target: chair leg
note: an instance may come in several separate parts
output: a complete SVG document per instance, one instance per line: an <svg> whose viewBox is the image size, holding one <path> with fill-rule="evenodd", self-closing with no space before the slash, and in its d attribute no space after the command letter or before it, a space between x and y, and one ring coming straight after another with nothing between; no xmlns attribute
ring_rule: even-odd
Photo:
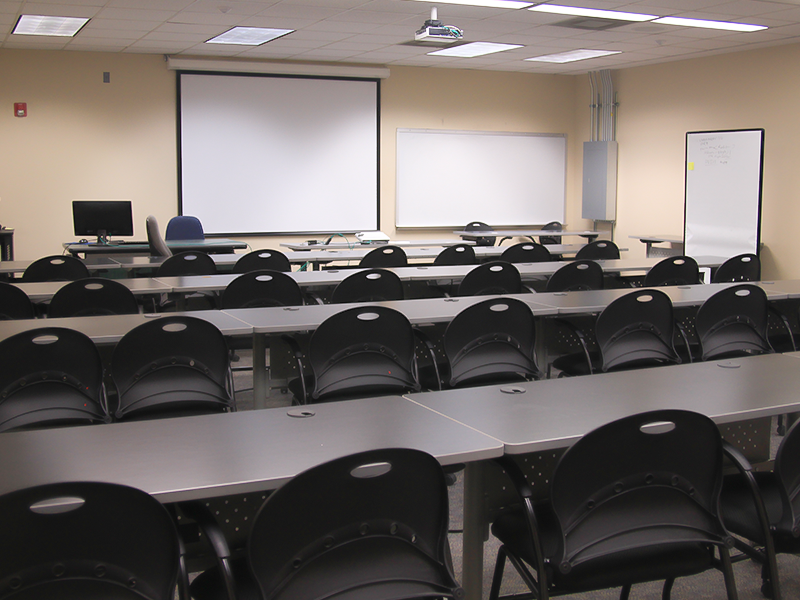
<svg viewBox="0 0 800 600"><path fill-rule="evenodd" d="M671 577L665 580L662 592L662 600L670 600L671 596L671 591L674 584L675 578Z"/></svg>
<svg viewBox="0 0 800 600"><path fill-rule="evenodd" d="M497 556L490 593L489 600L496 600L498 599L503 576L506 557L505 546L500 546Z"/></svg>
<svg viewBox="0 0 800 600"><path fill-rule="evenodd" d="M630 584L626 584L621 588L620 593L620 600L629 600L632 585Z"/></svg>
<svg viewBox="0 0 800 600"><path fill-rule="evenodd" d="M738 600L738 592L736 587L730 555L727 549L723 548L719 548L720 562L720 568L724 577L728 600Z"/></svg>

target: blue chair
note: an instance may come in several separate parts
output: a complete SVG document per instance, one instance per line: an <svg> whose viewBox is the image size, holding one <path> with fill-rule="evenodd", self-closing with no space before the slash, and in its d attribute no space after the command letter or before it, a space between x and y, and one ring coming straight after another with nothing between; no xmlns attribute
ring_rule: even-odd
<svg viewBox="0 0 800 600"><path fill-rule="evenodd" d="M196 216L174 216L168 223L166 230L165 238L167 241L180 240L201 240L205 239L203 228L201 222Z"/></svg>

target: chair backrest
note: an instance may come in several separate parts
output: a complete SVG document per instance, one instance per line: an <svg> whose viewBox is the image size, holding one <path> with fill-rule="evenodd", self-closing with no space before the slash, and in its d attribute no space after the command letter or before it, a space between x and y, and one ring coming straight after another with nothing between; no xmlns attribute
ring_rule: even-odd
<svg viewBox="0 0 800 600"><path fill-rule="evenodd" d="M727 259L716 271L712 279L712 283L735 282L760 281L761 277L761 265L759 257L754 254L743 254Z"/></svg>
<svg viewBox="0 0 800 600"><path fill-rule="evenodd" d="M674 320L671 299L659 290L645 289L631 292L611 302L598 316L595 326L595 334L602 357L602 368L604 372L613 369L681 362L673 345Z"/></svg>
<svg viewBox="0 0 800 600"><path fill-rule="evenodd" d="M0 282L0 320L29 319L36 318L35 310L32 302L24 291L12 284L4 282Z"/></svg>
<svg viewBox="0 0 800 600"><path fill-rule="evenodd" d="M499 259L500 260L512 263L520 263L547 262L553 259L548 249L543 245L532 242L522 242L509 247L502 253Z"/></svg>
<svg viewBox="0 0 800 600"><path fill-rule="evenodd" d="M48 309L48 316L52 318L78 316L125 314L134 314L139 312L139 305L134 295L130 289L118 281L105 278L86 278L69 283L60 288L51 299Z"/></svg>
<svg viewBox="0 0 800 600"><path fill-rule="evenodd" d="M407 266L407 256L403 249L396 246L387 245L374 249L366 254L360 261L359 266L363 268L381 268L402 267Z"/></svg>
<svg viewBox="0 0 800 600"><path fill-rule="evenodd" d="M717 426L706 416L682 410L661 410L626 417L602 426L585 435L568 449L558 463L552 476L551 501L561 534L561 541L553 562L554 567L566 572L589 559L601 560L601 556L679 542L711 543L722 546L732 542L721 521L718 510L723 464L722 441Z"/></svg>
<svg viewBox="0 0 800 600"><path fill-rule="evenodd" d="M312 335L309 344L308 358L315 380L315 386L310 398L315 401L360 396L402 393L406 391L420 389L416 376L415 357L415 340L412 328L407 318L401 312L381 306L367 305L339 312L322 322Z"/></svg>
<svg viewBox="0 0 800 600"><path fill-rule="evenodd" d="M758 286L744 283L726 288L716 293L705 301L698 311L695 320L695 327L701 346L703 360L753 354L767 353L772 351L767 337L769 308L766 293Z"/></svg>
<svg viewBox="0 0 800 600"><path fill-rule="evenodd" d="M496 241L496 236L483 236L477 235L473 236L465 235L461 235L462 239L473 242L479 246L493 246ZM478 232L485 231L493 231L493 228L487 224L479 221L472 221L465 226L464 231Z"/></svg>
<svg viewBox="0 0 800 600"><path fill-rule="evenodd" d="M446 329L443 340L445 353L450 369L449 383L451 387L481 383L511 381L534 378L539 372L534 361L535 333L534 318L529 306L520 300L509 298L495 298L478 303L463 310L455 316Z"/></svg>
<svg viewBox="0 0 800 600"><path fill-rule="evenodd" d="M82 261L72 256L66 255L54 255L41 258L31 263L25 270L22 277L22 282L67 281L73 281L79 279L86 278L90 276L88 269Z"/></svg>
<svg viewBox="0 0 800 600"><path fill-rule="evenodd" d="M98 351L93 342L84 334L74 330L52 327L43 327L14 335L0 342L0 407L0 432L20 428L101 423L109 421L106 409L102 362Z"/></svg>
<svg viewBox="0 0 800 600"><path fill-rule="evenodd" d="M559 292L589 290L598 290L604 288L604 273L602 267L596 262L589 260L575 260L568 263L558 269L548 280L546 286L546 292Z"/></svg>
<svg viewBox="0 0 800 600"><path fill-rule="evenodd" d="M495 261L480 265L471 270L463 279L458 288L458 296L465 296L521 293L522 289L521 278L519 271L513 264L503 261Z"/></svg>
<svg viewBox="0 0 800 600"><path fill-rule="evenodd" d="M127 333L116 346L111 359L111 374L119 396L115 417L119 419L143 418L228 411L234 407L229 378L229 356L226 342L218 327L197 317L173 315L161 317L138 326Z"/></svg>
<svg viewBox="0 0 800 600"><path fill-rule="evenodd" d="M614 242L607 240L597 240L582 247L576 254L576 259L598 260L609 259L620 259L619 247Z"/></svg>
<svg viewBox="0 0 800 600"><path fill-rule="evenodd" d="M172 256L172 252L167 245L162 237L161 238L160 229L157 220L152 214L146 218L146 229L149 248L151 256L164 257L168 257Z"/></svg>
<svg viewBox="0 0 800 600"><path fill-rule="evenodd" d="M286 255L279 251L268 249L263 249L254 251L244 255L238 259L233 268L233 273L244 273L252 271L258 271L266 269L274 271L287 272L291 272L291 265Z"/></svg>
<svg viewBox="0 0 800 600"><path fill-rule="evenodd" d="M404 300L404 291L403 284L398 275L385 269L371 269L358 272L348 276L335 287L331 297L331 303L371 302L400 300Z"/></svg>
<svg viewBox="0 0 800 600"><path fill-rule="evenodd" d="M473 247L467 244L456 244L445 248L438 254L434 260L434 265L468 265L477 263L477 259Z"/></svg>
<svg viewBox="0 0 800 600"><path fill-rule="evenodd" d="M312 468L296 476L269 497L255 517L248 546L249 563L265 599L350 597L355 589L364 598L397 598L462 597L463 593L455 583L449 563L449 548L447 539L448 497L443 472L436 460L421 451L408 449L381 449L345 456Z"/></svg>
<svg viewBox="0 0 800 600"><path fill-rule="evenodd" d="M562 240L561 236L539 236L539 243L543 245L550 245L561 244ZM551 221L542 227L543 230L554 231L562 231L563 227L561 223L557 221Z"/></svg>
<svg viewBox="0 0 800 600"><path fill-rule="evenodd" d="M662 286L687 285L700 284L700 276L698 264L694 258L686 256L672 256L663 259L649 269L645 276L643 283L645 287Z"/></svg>
<svg viewBox="0 0 800 600"><path fill-rule="evenodd" d="M164 261L156 270L156 277L202 275L211 275L216 273L216 265L213 260L208 254L198 251L186 251L171 256Z"/></svg>
<svg viewBox="0 0 800 600"><path fill-rule="evenodd" d="M202 224L198 218L193 216L182 215L171 218L167 225L165 236L165 240L205 240Z"/></svg>
<svg viewBox="0 0 800 600"><path fill-rule="evenodd" d="M180 567L180 555L178 535L168 512L157 500L140 490L116 484L95 482L64 482L27 488L0 496L0 508L4 517L3 535L0 541L0 580L7 582L1 598L107 598L151 600L169 600L173 598Z"/></svg>
<svg viewBox="0 0 800 600"><path fill-rule="evenodd" d="M222 309L280 306L299 306L304 304L302 291L296 281L290 276L282 272L266 270L246 272L240 275L229 283L220 298L220 305Z"/></svg>

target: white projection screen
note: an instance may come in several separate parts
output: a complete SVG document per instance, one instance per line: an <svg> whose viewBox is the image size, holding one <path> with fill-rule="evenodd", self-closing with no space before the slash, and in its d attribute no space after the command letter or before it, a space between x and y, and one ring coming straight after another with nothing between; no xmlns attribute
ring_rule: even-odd
<svg viewBox="0 0 800 600"><path fill-rule="evenodd" d="M207 234L216 235L350 232L378 229L379 209L378 161L379 135L379 84L378 80L296 77L217 73L178 72L180 214L198 216Z"/></svg>
<svg viewBox="0 0 800 600"><path fill-rule="evenodd" d="M691 132L686 134L686 178L684 238L686 254L690 256L714 256L727 258L746 253L758 254L760 241L760 227L762 182L764 129L746 130Z"/></svg>

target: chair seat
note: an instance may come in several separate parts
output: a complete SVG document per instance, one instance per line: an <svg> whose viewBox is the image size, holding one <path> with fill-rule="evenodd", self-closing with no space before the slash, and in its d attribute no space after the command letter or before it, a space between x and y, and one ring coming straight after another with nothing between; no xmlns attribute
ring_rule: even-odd
<svg viewBox="0 0 800 600"><path fill-rule="evenodd" d="M93 402L88 401L87 396L77 390L57 382L41 382L32 384L0 403L0 432L38 426L46 427L101 423L109 420Z"/></svg>
<svg viewBox="0 0 800 600"><path fill-rule="evenodd" d="M205 375L191 368L184 368L181 377L181 383L178 389L175 384L176 376L174 368L155 370L141 377L132 387L125 391L120 401L121 406L117 413L118 418L154 413L162 415L166 412L184 415L198 412L207 413L216 409L223 413L232 403L226 390Z"/></svg>
<svg viewBox="0 0 800 600"><path fill-rule="evenodd" d="M332 587L332 580L336 583L335 587L349 591L324 595L325 600L405 600L411 598L432 598L451 597L452 583L441 579L441 568L405 540L387 536L337 546L334 550L317 556L312 563L303 566L303 576L294 578L289 584L272 596L270 600L312 600L320 597L318 590L326 590ZM224 598L224 593L218 573L213 569L199 576L191 585L192 596L197 600L215 600ZM232 568L236 582L237 600L261 600L256 582L243 559L232 562ZM370 556L369 561L364 561L363 556Z"/></svg>
<svg viewBox="0 0 800 600"><path fill-rule="evenodd" d="M694 575L707 570L712 566L712 554L705 545L691 542L666 544L656 547L649 547L624 550L576 565L566 574L551 565L547 566L547 576L554 588L570 593L616 587L624 585L665 579L670 577ZM509 513L498 518L492 526L492 533L515 554L519 556L529 564L535 564L532 543L521 513ZM553 551L557 543L548 528L542 527L540 531L544 552ZM628 567L622 572L619 568L620 563Z"/></svg>
<svg viewBox="0 0 800 600"><path fill-rule="evenodd" d="M733 533L763 545L765 541L762 531L758 525L758 518L750 490L740 474L725 476L720 502L723 520L727 528ZM762 495L769 522L776 527L773 538L777 552L800 553L800 539L793 536L791 530L779 526L783 517L780 482L774 472L753 472L754 476Z"/></svg>

